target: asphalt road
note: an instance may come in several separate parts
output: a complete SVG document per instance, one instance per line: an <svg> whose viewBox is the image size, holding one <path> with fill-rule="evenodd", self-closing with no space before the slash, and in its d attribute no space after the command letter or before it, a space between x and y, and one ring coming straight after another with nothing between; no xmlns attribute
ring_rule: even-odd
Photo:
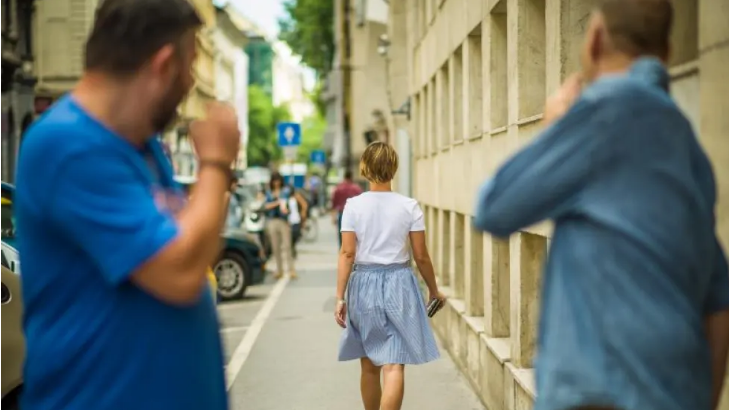
<svg viewBox="0 0 729 410"><path fill-rule="evenodd" d="M320 220L320 233L318 242L300 245L297 266L300 276L299 280L275 282L269 277L264 285L249 288L246 298L242 301L221 304L219 308L226 353L228 383L232 410L346 410L362 408L359 393L359 362L337 362L337 348L341 329L335 324L333 316L336 268L336 240L335 231L328 219ZM446 352L442 351L442 359L430 364L406 368L406 391L403 410L480 410L485 409L457 370Z"/></svg>

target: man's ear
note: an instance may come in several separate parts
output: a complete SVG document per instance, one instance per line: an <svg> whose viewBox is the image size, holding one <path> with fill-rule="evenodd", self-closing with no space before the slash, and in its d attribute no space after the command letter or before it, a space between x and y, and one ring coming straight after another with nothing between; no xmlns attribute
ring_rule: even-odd
<svg viewBox="0 0 729 410"><path fill-rule="evenodd" d="M172 69L173 71L176 61L176 50L173 44L166 44L153 55L150 61L149 68L156 76L166 76Z"/></svg>

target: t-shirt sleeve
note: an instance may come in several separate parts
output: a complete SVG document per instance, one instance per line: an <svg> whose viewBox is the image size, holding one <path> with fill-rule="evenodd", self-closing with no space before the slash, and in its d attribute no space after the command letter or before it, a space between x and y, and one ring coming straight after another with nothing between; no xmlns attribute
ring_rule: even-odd
<svg viewBox="0 0 729 410"><path fill-rule="evenodd" d="M114 286L123 283L138 268L174 239L179 231L173 215L158 209L150 188L141 182L140 173L116 153L85 152L68 159L58 168L49 200L46 204L52 224L69 240L73 242L97 264L105 280Z"/></svg>
<svg viewBox="0 0 729 410"><path fill-rule="evenodd" d="M412 214L412 220L410 230L412 232L425 231L426 229L425 224L424 215L420 206L415 202Z"/></svg>
<svg viewBox="0 0 729 410"><path fill-rule="evenodd" d="M341 218L341 225L340 232L355 232L355 224L356 214L353 203L348 200L345 204L343 212Z"/></svg>

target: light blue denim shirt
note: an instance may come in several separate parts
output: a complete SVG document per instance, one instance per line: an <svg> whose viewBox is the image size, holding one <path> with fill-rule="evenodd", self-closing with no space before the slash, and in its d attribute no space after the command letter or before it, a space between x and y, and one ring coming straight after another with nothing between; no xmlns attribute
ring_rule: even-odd
<svg viewBox="0 0 729 410"><path fill-rule="evenodd" d="M536 366L537 400L534 410L563 410L582 405L602 405L627 410L709 410L711 405L711 375L709 349L702 323L704 316L729 308L729 274L725 256L715 236L715 183L712 168L690 125L668 94L668 73L656 59L640 59L627 74L603 77L588 87L568 113L507 162L480 190L475 212L474 227L504 237L545 219L555 220L555 229L543 280Z"/></svg>

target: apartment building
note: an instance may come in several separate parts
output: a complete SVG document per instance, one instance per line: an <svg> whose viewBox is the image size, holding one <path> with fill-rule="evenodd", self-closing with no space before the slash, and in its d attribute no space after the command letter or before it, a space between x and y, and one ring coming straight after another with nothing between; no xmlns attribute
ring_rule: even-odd
<svg viewBox="0 0 729 410"><path fill-rule="evenodd" d="M594 0L406 0L390 2L390 84L402 84L403 72L407 74L407 91L394 86L390 89L401 98L411 97L412 119L406 127L413 137L413 191L425 210L430 233L429 240L440 281L451 295L448 306L435 320L435 327L446 347L489 409L523 410L532 408L534 393L533 369L542 266L549 244L552 228L548 223L533 226L503 241L470 229L476 188L518 149L540 132L544 100L570 73L579 69L578 53ZM726 77L729 60L729 8L720 0L675 0L676 18L672 42L673 54L670 64L672 94L692 122L714 164L719 187L718 230L724 245L729 246L729 109L729 82ZM729 409L728 392L720 409Z"/></svg>
<svg viewBox="0 0 729 410"><path fill-rule="evenodd" d="M32 24L35 4L34 0L3 0L1 8L2 12L2 123L2 140L1 175L3 181L10 182L14 181L18 150L23 134L35 118L35 95L34 91L36 80L34 73L34 65L35 51L33 47Z"/></svg>
<svg viewBox="0 0 729 410"><path fill-rule="evenodd" d="M218 100L230 103L234 108L238 116L239 128L241 135L241 142L235 168L241 170L247 167L248 119L248 81L249 59L244 49L248 41L248 35L240 21L243 18L238 11L229 4L222 6L217 6L217 29L214 36L216 47L219 51L215 56L216 80L216 94Z"/></svg>

